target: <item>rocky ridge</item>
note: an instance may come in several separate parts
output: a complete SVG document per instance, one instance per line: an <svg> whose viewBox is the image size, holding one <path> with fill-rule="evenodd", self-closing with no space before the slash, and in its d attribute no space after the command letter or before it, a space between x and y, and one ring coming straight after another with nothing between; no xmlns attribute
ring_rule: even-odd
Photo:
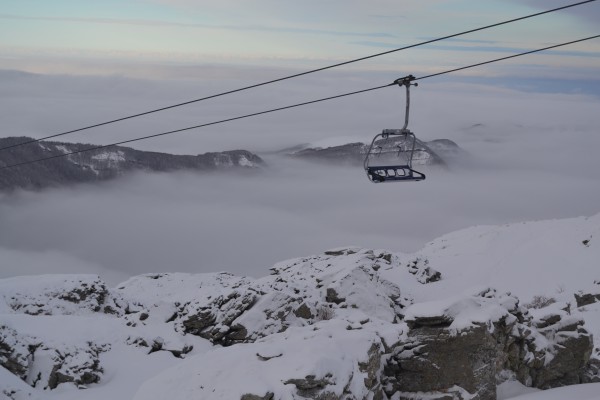
<svg viewBox="0 0 600 400"><path fill-rule="evenodd" d="M87 151L62 157L66 153L77 152L97 147L89 144L43 141L5 149L0 154L0 167L16 164L26 161L50 157L57 157L51 160L33 163L2 170L0 174L0 190L35 189L79 183L102 181L112 179L134 171L170 172L182 170L200 171L204 172L237 169L255 169L264 166L264 162L259 156L244 150L238 150L196 155L176 155L164 153L143 151L121 146L115 146ZM33 140L27 137L0 138L0 147L6 147Z"/></svg>
<svg viewBox="0 0 600 400"><path fill-rule="evenodd" d="M354 165L362 165L365 157L369 149L370 144L357 142L340 145L327 147L317 147L309 145L298 146L281 152L291 157L314 161L337 163L344 163ZM465 158L467 153L454 142L448 139L441 139L426 142L416 138L413 165L431 165L446 166L458 160Z"/></svg>
<svg viewBox="0 0 600 400"><path fill-rule="evenodd" d="M443 283L445 277L422 260L378 250L346 248L332 250L320 255L291 260L274 265L271 275L257 280L224 273L206 274L152 274L137 276L110 290L97 276L64 276L11 278L0 281L0 301L3 318L0 327L0 365L34 390L52 390L63 384L83 388L101 384L107 371L101 360L113 352L124 351L146 354L166 353L173 359L186 359L142 386L135 399L188 398L191 392L202 398L261 399L496 399L495 385L509 378L539 389L599 380L595 369L599 352L592 353L593 341L578 311L556 302L541 308L525 308L516 297L486 287L441 300L424 302L414 300L419 288ZM8 384L0 390L11 399L25 398L24 389ZM108 326L99 330L81 327L88 324ZM88 333L68 336L73 329ZM52 319L64 322L57 328ZM227 381L219 377L227 370Z"/></svg>

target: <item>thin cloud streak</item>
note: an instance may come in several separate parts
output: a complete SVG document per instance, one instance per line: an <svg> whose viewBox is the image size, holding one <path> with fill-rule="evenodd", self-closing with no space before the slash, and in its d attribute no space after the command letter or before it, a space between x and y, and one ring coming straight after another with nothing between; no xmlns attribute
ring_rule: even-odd
<svg viewBox="0 0 600 400"><path fill-rule="evenodd" d="M429 46L416 48L422 50L435 50L457 52L476 52L507 53L519 53L534 50L534 48L511 47L497 46L470 46L448 45L427 45ZM600 57L600 52L592 51L580 51L558 50L549 50L539 54L545 54L558 56L585 57L596 58ZM351 43L370 47L383 48L394 48L398 47L398 44L384 42L370 41L359 41ZM546 46L556 44L551 42L550 44L546 44Z"/></svg>
<svg viewBox="0 0 600 400"><path fill-rule="evenodd" d="M588 25L596 28L600 19L600 7L598 3L589 3L587 4L573 8L564 10L564 13L569 14L584 22ZM569 3L562 0L502 0L511 3L517 3L521 5L527 5L535 9L542 10L562 6Z"/></svg>
<svg viewBox="0 0 600 400"><path fill-rule="evenodd" d="M281 27L258 26L250 25L243 26L239 25L228 25L174 22L151 20L124 19L106 18L41 17L39 17L5 14L0 14L0 19L11 20L41 21L52 22L86 23L138 26L161 27L193 28L242 31L278 32L322 35L372 37L391 38L396 36L388 33L375 32L371 33L365 32L358 32L336 31L303 28Z"/></svg>

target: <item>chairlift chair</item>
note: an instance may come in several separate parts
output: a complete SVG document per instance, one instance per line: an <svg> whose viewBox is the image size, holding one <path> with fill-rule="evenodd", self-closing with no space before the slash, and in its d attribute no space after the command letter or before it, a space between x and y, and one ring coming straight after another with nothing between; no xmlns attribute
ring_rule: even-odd
<svg viewBox="0 0 600 400"><path fill-rule="evenodd" d="M364 160L364 168L370 181L376 183L387 182L420 181L426 179L426 175L411 168L416 153L424 151L424 149L416 149L416 137L411 131L407 129L409 117L410 95L410 86L417 86L417 83L411 83L415 78L411 75L397 80L393 83L406 87L406 104L405 123L403 129L385 129L374 137L369 148Z"/></svg>

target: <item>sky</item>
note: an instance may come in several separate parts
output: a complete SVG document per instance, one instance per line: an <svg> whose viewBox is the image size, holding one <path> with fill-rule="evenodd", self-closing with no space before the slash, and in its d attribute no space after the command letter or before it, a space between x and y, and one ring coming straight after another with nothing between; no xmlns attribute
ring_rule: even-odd
<svg viewBox="0 0 600 400"><path fill-rule="evenodd" d="M406 1L312 0L299 2L268 0L201 0L108 0L100 2L89 0L25 0L21 1L1 0L0 5L0 66L33 72L72 73L84 74L98 72L130 75L149 67L201 66L207 64L244 65L310 68L383 51L564 5L566 1L514 0L490 0L485 2L432 0ZM593 3L444 42L362 63L355 68L370 70L398 70L399 64L415 73L435 71L442 67L480 61L502 55L595 35L600 6ZM600 55L600 46L597 41L575 45L547 56L516 62L525 65L543 59L549 76L558 68L573 68L570 74L592 76ZM490 69L469 72L468 75L491 75L499 72ZM531 77L531 72L523 71L520 75ZM171 70L171 77L179 75Z"/></svg>
<svg viewBox="0 0 600 400"><path fill-rule="evenodd" d="M404 93L393 87L316 105L136 143L136 149L191 154L242 148L262 154L270 167L260 176L137 175L99 185L0 195L0 277L32 273L97 272L113 283L137 273L168 271L204 272L222 270L261 277L276 261L317 253L332 247L352 245L413 252L442 234L469 226L597 214L600 202L600 134L600 39L541 54L515 59L421 81L411 94L411 128L421 140L452 139L470 153L469 159L449 171L428 170L428 180L415 185L371 185L361 169L314 165L278 158L267 152L302 143L368 141L383 128L397 127L403 121ZM237 88L544 10L567 2L534 0L444 1L339 0L291 2L268 0L194 1L190 0L52 1L0 1L0 136L40 137ZM599 34L600 4L595 2L577 8L406 51L101 128L64 136L59 140L104 144L381 85L408 74L424 75L571 40Z"/></svg>

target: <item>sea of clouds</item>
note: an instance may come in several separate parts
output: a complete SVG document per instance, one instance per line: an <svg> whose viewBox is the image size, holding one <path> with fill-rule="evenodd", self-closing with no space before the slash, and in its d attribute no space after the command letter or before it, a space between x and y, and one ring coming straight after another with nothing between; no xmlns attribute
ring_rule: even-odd
<svg viewBox="0 0 600 400"><path fill-rule="evenodd" d="M215 173L134 174L115 181L34 192L17 192L0 196L0 277L28 274L68 272L98 273L113 284L134 274L171 271L204 272L225 270L244 275L261 276L278 260L313 254L334 247L351 245L411 252L444 233L471 226L597 214L600 210L599 98L578 93L539 93L473 83L433 79L412 90L411 128L422 140L452 139L469 153L447 170L430 168L425 182L375 185L369 182L360 167L308 163L268 153L295 144L354 140L367 142L383 128L399 128L403 122L404 92L394 87L339 100L133 144L138 149L190 154L243 148L263 155L268 167L256 174ZM248 82L218 69L208 72L206 80L149 80L110 76L33 75L12 71L1 72L0 110L3 136L25 135L38 137L238 87ZM57 140L106 143L226 118L339 93L376 86L396 78L384 73L342 75L338 86L327 73L322 76L229 96L136 120L75 134ZM263 73L259 71L251 78L260 79Z"/></svg>

